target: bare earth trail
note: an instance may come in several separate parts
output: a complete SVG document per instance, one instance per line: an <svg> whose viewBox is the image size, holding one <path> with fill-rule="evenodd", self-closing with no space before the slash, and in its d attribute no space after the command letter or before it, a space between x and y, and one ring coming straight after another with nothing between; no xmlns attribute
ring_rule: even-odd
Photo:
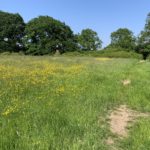
<svg viewBox="0 0 150 150"><path fill-rule="evenodd" d="M111 132L121 137L127 137L128 133L127 127L128 127L129 122L133 122L140 117L147 117L150 115L146 113L142 113L134 111L126 107L128 106L124 105L121 105L121 106L111 113L109 118L110 120L110 128Z"/></svg>
<svg viewBox="0 0 150 150"><path fill-rule="evenodd" d="M109 117L109 120L110 130L115 136L116 134L118 138L122 139L127 137L128 135L128 130L127 128L132 125L134 125L132 124L140 118L143 117L150 117L150 114L148 113L142 113L135 111L134 111L130 109L125 105L121 105L121 106L117 108L113 111L111 113ZM107 144L111 146L115 144L115 140L114 142L113 138L109 137L106 141ZM112 147L112 149L117 149L114 147Z"/></svg>

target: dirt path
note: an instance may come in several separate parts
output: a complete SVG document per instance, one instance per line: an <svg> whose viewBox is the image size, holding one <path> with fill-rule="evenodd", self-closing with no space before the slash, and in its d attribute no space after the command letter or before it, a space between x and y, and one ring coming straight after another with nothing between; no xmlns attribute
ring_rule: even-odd
<svg viewBox="0 0 150 150"><path fill-rule="evenodd" d="M140 117L150 117L150 114L148 113L142 113L135 111L134 111L130 109L125 105L121 105L121 106L116 109L117 110L112 111L109 117L110 131L114 134L118 136L118 138L124 138L128 136L128 131L127 127L130 125L134 125L132 124ZM106 141L107 144L111 146L115 144L115 140L114 142L113 138L109 137ZM114 146L113 149L116 149Z"/></svg>
<svg viewBox="0 0 150 150"><path fill-rule="evenodd" d="M132 117L132 114L130 110L129 111L125 105L123 105L121 106L116 110L112 112L109 118L110 120L110 128L111 132L120 136L127 136L127 129L126 129L128 122L132 120L131 115Z"/></svg>
<svg viewBox="0 0 150 150"><path fill-rule="evenodd" d="M148 117L150 114L146 113L142 113L135 111L132 110L126 107L128 106L125 105L121 105L121 106L111 113L109 118L110 120L110 128L111 132L121 137L127 137L128 133L127 126L128 128L129 122L131 123L135 121L136 121L137 118L142 117Z"/></svg>

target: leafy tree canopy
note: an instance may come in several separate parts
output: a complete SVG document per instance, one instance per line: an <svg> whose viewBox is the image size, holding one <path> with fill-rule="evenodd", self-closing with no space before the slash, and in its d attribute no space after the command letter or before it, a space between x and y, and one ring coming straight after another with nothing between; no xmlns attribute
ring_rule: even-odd
<svg viewBox="0 0 150 150"><path fill-rule="evenodd" d="M133 36L133 32L126 28L121 28L116 31L112 33L111 34L111 46L124 48L125 49L130 49L130 50L135 48L135 37Z"/></svg>
<svg viewBox="0 0 150 150"><path fill-rule="evenodd" d="M19 14L14 14L8 13L1 11L0 12L0 51L17 51L21 48L22 48L21 38L23 37L24 32L25 24L22 18Z"/></svg>
<svg viewBox="0 0 150 150"><path fill-rule="evenodd" d="M55 51L58 50L62 53L66 51L72 50L76 49L76 43L75 38L73 32L70 28L70 27L65 24L48 16L40 16L40 17L32 19L26 26L25 32L26 36L24 38L24 42L26 46L27 50L27 53L31 53L36 55L40 55L45 54L57 52Z"/></svg>
<svg viewBox="0 0 150 150"><path fill-rule="evenodd" d="M138 42L137 51L143 54L143 58L146 59L150 53L150 12L147 16L146 23L144 29L140 34L138 38Z"/></svg>
<svg viewBox="0 0 150 150"><path fill-rule="evenodd" d="M90 29L85 29L83 30L82 30L81 34L78 35L78 39L79 47L83 50L97 50L101 48L102 46L102 42L99 38L97 33L94 31Z"/></svg>

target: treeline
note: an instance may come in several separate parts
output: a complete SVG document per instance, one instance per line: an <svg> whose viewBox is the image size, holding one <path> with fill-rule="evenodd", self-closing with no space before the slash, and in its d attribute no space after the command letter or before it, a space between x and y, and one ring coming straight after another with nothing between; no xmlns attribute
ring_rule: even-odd
<svg viewBox="0 0 150 150"><path fill-rule="evenodd" d="M14 14L0 11L0 52L23 52L24 54L37 55L53 54L57 52L64 53L70 51L93 51L100 50L102 46L102 40L98 36L97 32L96 32L91 29L84 29L78 34L74 34L72 30L69 26L62 22L51 17L47 16L40 16L31 20L27 23L25 23L22 17L18 14ZM141 32L138 37L135 37L132 31L126 28L121 28L111 34L111 44L104 49L120 48L126 51L134 51L143 54L143 58L146 59L150 52L150 14L148 14L146 21L145 27Z"/></svg>
<svg viewBox="0 0 150 150"><path fill-rule="evenodd" d="M99 38L96 32L90 29L88 29L82 30L81 34L75 35L77 34L74 34L70 27L64 23L51 17L47 16L40 16L37 18L32 19L32 20L27 23L25 23L22 17L18 14L13 14L5 12L0 11L0 52L4 52L6 51L13 52L17 52L21 51L25 53L25 54L40 55L55 53L57 50L61 53L68 52L66 51L87 50L96 50L100 49L102 45L102 41Z"/></svg>

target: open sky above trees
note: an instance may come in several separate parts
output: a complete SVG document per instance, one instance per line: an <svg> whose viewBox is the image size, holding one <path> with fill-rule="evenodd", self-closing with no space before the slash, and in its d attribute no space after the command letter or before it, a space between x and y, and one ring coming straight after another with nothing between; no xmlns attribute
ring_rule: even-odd
<svg viewBox="0 0 150 150"><path fill-rule="evenodd" d="M36 17L40 15L48 15L67 23L66 24L70 26L75 33L81 32L82 29L87 28L91 28L96 31L99 35L102 40L103 38L103 46L109 45L110 41L110 34L115 31L119 28L128 28L133 31L135 35L138 35L144 27L146 16L149 11L150 1L146 0L139 1L135 0L81 0L83 1L77 0L72 1L68 0L40 0L33 0L29 1L25 0L12 0L14 1L6 0L0 0L0 10L1 10L13 13L19 13L24 19L26 23L31 19Z"/></svg>

